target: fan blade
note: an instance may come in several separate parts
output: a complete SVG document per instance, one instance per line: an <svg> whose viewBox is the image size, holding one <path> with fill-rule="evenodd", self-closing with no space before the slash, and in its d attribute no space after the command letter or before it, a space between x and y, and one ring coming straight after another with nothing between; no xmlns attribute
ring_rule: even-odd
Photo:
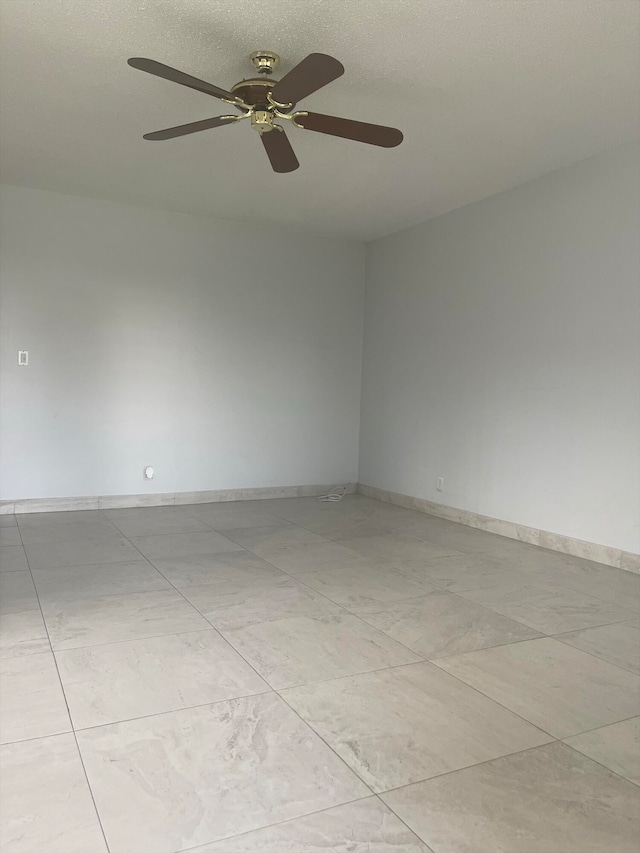
<svg viewBox="0 0 640 853"><path fill-rule="evenodd" d="M166 129L151 133L145 134L143 138L152 141L169 139L217 127L236 122L240 117L225 115Z"/></svg>
<svg viewBox="0 0 640 853"><path fill-rule="evenodd" d="M259 135L261 139L274 171L280 173L292 172L299 167L299 162L284 131L275 129Z"/></svg>
<svg viewBox="0 0 640 853"><path fill-rule="evenodd" d="M128 64L134 68L219 98L232 101L237 100L233 94L214 85L206 82L156 61L144 58L135 57L128 59Z"/></svg>
<svg viewBox="0 0 640 853"><path fill-rule="evenodd" d="M331 135L388 148L398 146L403 140L403 135L401 131L395 128L377 125L321 114L309 112L302 112L292 116L294 123L306 129Z"/></svg>
<svg viewBox="0 0 640 853"><path fill-rule="evenodd" d="M294 104L341 76L344 72L344 67L339 61L325 54L317 53L311 53L276 83L271 93L271 99L282 105Z"/></svg>

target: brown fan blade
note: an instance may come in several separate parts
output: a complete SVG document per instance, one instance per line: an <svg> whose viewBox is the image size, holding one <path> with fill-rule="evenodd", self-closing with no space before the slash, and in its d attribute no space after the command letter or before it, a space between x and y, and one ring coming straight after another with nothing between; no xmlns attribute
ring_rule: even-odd
<svg viewBox="0 0 640 853"><path fill-rule="evenodd" d="M166 129L151 133L145 134L143 138L152 141L169 139L233 123L237 121L240 117L225 115Z"/></svg>
<svg viewBox="0 0 640 853"><path fill-rule="evenodd" d="M280 173L292 172L300 166L296 156L286 135L283 130L274 129L260 135L261 139L274 171Z"/></svg>
<svg viewBox="0 0 640 853"><path fill-rule="evenodd" d="M388 148L398 146L403 140L403 135L401 131L395 128L377 125L321 114L309 112L302 112L293 116L294 122L306 129L331 135Z"/></svg>
<svg viewBox="0 0 640 853"><path fill-rule="evenodd" d="M153 60L144 58L135 57L127 60L129 65L137 69L216 97L222 99L236 101L235 96L231 93L205 81L199 79L185 73Z"/></svg>
<svg viewBox="0 0 640 853"><path fill-rule="evenodd" d="M272 99L282 105L294 104L341 76L344 72L344 67L339 61L325 54L317 53L311 53L276 83L271 93Z"/></svg>

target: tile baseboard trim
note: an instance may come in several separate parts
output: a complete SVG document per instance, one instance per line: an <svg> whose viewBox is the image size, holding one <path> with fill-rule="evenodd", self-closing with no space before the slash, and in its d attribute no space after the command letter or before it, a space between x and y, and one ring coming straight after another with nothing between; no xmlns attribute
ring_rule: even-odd
<svg viewBox="0 0 640 853"><path fill-rule="evenodd" d="M127 495L91 496L9 500L0 502L0 515L47 512L166 506L177 506L200 503L258 500L264 499L319 496L328 492L332 485L302 485L233 489L205 491ZM357 483L346 483L346 494L354 494L357 490Z"/></svg>
<svg viewBox="0 0 640 853"><path fill-rule="evenodd" d="M422 499L358 483L357 493L368 497L409 509L421 512L488 532L569 555L578 557L640 574L640 555L611 547L597 544L499 519L489 517Z"/></svg>

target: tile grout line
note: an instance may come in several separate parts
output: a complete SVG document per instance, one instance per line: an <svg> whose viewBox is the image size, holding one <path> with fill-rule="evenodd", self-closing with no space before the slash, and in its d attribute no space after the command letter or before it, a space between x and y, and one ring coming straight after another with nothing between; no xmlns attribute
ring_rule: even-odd
<svg viewBox="0 0 640 853"><path fill-rule="evenodd" d="M402 820L400 816L391 805L383 798L388 794L410 788L414 786L426 783L470 769L475 768L510 757L513 755L518 755L551 746L563 742L555 740L552 743L544 744L524 749L514 753L510 753L473 764L421 780L386 790L376 795L392 812L397 817ZM435 853L441 853L431 846L431 842L429 842L419 833L417 829L413 829L410 824L406 824L415 835Z"/></svg>
<svg viewBox="0 0 640 853"><path fill-rule="evenodd" d="M508 619L547 636L556 636L556 635L542 630L530 624L516 620L512 617L502 613L488 604L477 602L472 598L467 597L467 594L480 591L491 591L492 587L477 587L479 588L465 590L453 593L466 600L485 608L502 617ZM596 625L591 625L581 628L575 628L561 633L572 633L576 631L588 630L592 628L596 628L605 627L612 624L633 621L634 617L625 617L622 619L615 619L611 622L606 622ZM585 595L601 604L605 604L611 607L617 606L611 602L586 593L582 593L569 587L564 587L560 584L562 591L571 593L575 595ZM523 584L523 586L528 586L528 584ZM496 592L498 591L498 587L496 587Z"/></svg>
<svg viewBox="0 0 640 853"><path fill-rule="evenodd" d="M626 782L637 787L640 787L640 782L635 782L627 777L609 767L593 757L582 752L571 744L568 744L564 741L559 741L565 746L572 750L584 758L597 764L613 775ZM633 717L628 719L634 719ZM624 720L619 722L625 722Z"/></svg>
<svg viewBox="0 0 640 853"><path fill-rule="evenodd" d="M631 716L620 720L616 720L610 723L606 723L584 731L581 731L572 735L568 735L564 738L558 738L559 741L564 742L569 739L592 733L607 728L639 718L640 720L640 708L639 713L631 715Z"/></svg>
<svg viewBox="0 0 640 853"><path fill-rule="evenodd" d="M450 675L460 682L486 698L490 700L504 709L518 717L525 722L534 727L557 742L562 742L563 739L555 736L537 724L532 722L506 706L494 698L484 693L479 689L468 683L458 676L439 666L436 661L440 658L427 661L442 671ZM543 639L553 639L553 637L545 636L546 637L536 638L529 640L518 641L513 644L507 644L504 646L494 647L497 648L504 648L508 645L512 645L521 644L527 642L537 642ZM621 721L612 721L612 723L608 723L597 727L595 729L604 727L608 725L612 725L618 722L623 722ZM574 737L585 732L578 732L573 735L568 735L565 737ZM474 652L461 653L464 654L474 654ZM484 651L483 649L479 649L478 652ZM593 731L594 729L592 729L587 731ZM609 666L608 662L604 661ZM452 657L451 655L446 657ZM625 719L631 719L632 717Z"/></svg>
<svg viewBox="0 0 640 853"><path fill-rule="evenodd" d="M566 743L562 739L557 739L549 743L526 748L513 753L509 753L482 761L420 780L383 791L375 795L381 798L388 794L394 793L417 785L441 779L454 774L510 758L510 757L558 745L571 749L583 757L599 765L609 773L630 784L638 786L638 784L633 782L605 765ZM383 802L393 811L393 809L383 798ZM427 844L429 843L420 836L419 837ZM417 829L412 831L418 835Z"/></svg>
<svg viewBox="0 0 640 853"><path fill-rule="evenodd" d="M92 788L80 748L64 686L60 673L57 660L52 645L48 627L44 614L28 557L25 547L25 557L29 568L29 572L35 592L44 626L46 631L52 657L56 671L71 728L71 733L73 737L77 752L87 786L89 792L100 831L104 841L106 851L109 853L110 849ZM19 534L22 542L22 535L20 531Z"/></svg>
<svg viewBox="0 0 640 853"><path fill-rule="evenodd" d="M524 749L491 758L458 768L446 771L442 773L409 783L392 788L387 789L378 793L377 796L383 797L388 794L408 788L423 783L441 779L469 769L475 768L498 761L506 759L510 757L561 744L568 746L558 739L553 739L551 742L528 747Z"/></svg>
<svg viewBox="0 0 640 853"><path fill-rule="evenodd" d="M137 716L98 723L92 725L77 727L74 731L81 732L87 732L112 726L179 713L200 708L211 707L225 703L263 696L273 695L275 691L269 685L265 683L267 690L263 690L253 693L245 693L225 699L220 699L210 702L203 702L191 705L163 710Z"/></svg>
<svg viewBox="0 0 640 853"><path fill-rule="evenodd" d="M408 830L414 834L419 841L425 845L429 853L440 853L436 849L426 842L424 838L419 834L417 830L412 828L392 807L392 806L385 801L380 794L375 794L376 799L385 807L399 820L406 826ZM415 785L420 783L411 783Z"/></svg>
<svg viewBox="0 0 640 853"><path fill-rule="evenodd" d="M237 840L263 830L281 826L331 811L335 809L369 800L375 799L377 795L373 794L370 796L361 797L304 814L297 817L289 818L261 827L244 831L244 832L207 842L203 845L201 844L187 848L182 848L174 853L196 853L203 848L211 844L218 844L222 842L228 842Z"/></svg>
<svg viewBox="0 0 640 853"><path fill-rule="evenodd" d="M547 635L547 638L555 640L562 643L564 645L588 655L606 664L617 668L624 672L640 677L638 672L621 665L615 663L592 652L573 645L561 639L561 636L555 635ZM630 620L626 620L622 622L608 623L601 625L593 627L595 628L599 628L622 624ZM576 630L584 630L593 630L590 628ZM575 633L573 632L564 632L567 633Z"/></svg>

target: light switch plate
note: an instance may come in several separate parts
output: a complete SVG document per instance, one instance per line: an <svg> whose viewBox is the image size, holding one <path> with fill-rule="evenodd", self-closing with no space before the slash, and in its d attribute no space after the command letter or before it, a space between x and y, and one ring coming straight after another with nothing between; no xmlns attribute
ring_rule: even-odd
<svg viewBox="0 0 640 853"><path fill-rule="evenodd" d="M18 366L28 366L28 351L24 350L25 351L18 351Z"/></svg>

